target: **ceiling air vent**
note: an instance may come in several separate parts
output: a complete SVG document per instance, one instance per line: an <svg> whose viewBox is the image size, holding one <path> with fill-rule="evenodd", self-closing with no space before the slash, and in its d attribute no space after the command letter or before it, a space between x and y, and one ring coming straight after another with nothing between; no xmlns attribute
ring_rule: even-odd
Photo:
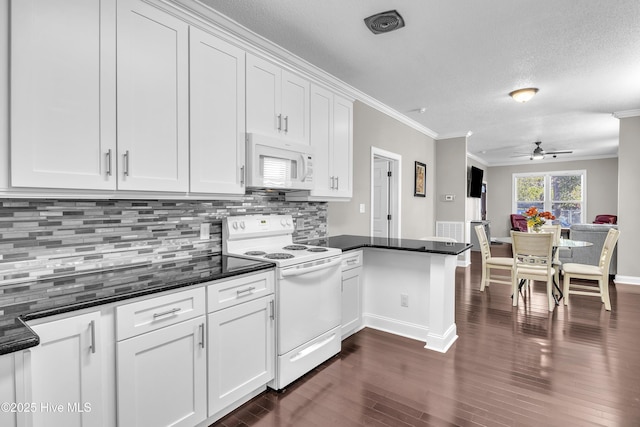
<svg viewBox="0 0 640 427"><path fill-rule="evenodd" d="M366 26L375 34L385 33L404 27L404 20L396 10L389 11L373 15L364 19Z"/></svg>

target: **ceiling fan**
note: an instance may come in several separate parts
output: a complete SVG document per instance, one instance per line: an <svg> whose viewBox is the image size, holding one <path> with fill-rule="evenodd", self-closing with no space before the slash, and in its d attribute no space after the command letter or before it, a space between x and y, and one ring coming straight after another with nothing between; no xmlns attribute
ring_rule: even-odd
<svg viewBox="0 0 640 427"><path fill-rule="evenodd" d="M558 151L545 151L541 146L542 141L536 141L535 144L536 146L533 151L529 154L524 154L529 156L530 160L539 160L544 159L546 155L553 155L554 159L558 154L569 154L573 152L568 150ZM519 156L512 156L515 157L521 157Z"/></svg>

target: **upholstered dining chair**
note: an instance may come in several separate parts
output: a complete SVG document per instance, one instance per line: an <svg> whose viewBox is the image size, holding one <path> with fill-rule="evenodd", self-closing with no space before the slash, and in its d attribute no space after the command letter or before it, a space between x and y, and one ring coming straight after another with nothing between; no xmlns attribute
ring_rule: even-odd
<svg viewBox="0 0 640 427"><path fill-rule="evenodd" d="M591 265L575 263L567 263L563 265L564 280L563 284L564 304L568 306L570 294L599 296L604 304L607 311L611 311L611 304L608 290L609 280L609 266L613 252L617 243L620 232L613 228L609 230L602 249L598 265ZM571 283L571 279L585 279L599 282L597 287L584 284L579 284Z"/></svg>
<svg viewBox="0 0 640 427"><path fill-rule="evenodd" d="M542 232L554 233L554 245L556 248L554 251L553 262L555 283L560 287L561 286L559 275L562 268L562 263L559 258L559 254L560 250L558 246L560 242L562 230L560 224L544 224L540 227Z"/></svg>
<svg viewBox="0 0 640 427"><path fill-rule="evenodd" d="M553 267L553 258L552 253L553 249L554 237L553 233L534 233L511 231L513 259L512 287L513 291L513 306L518 306L519 288L519 280L525 280L530 281L534 280L546 282L547 290L548 307L549 311L553 311L555 307L555 301L553 295L553 280L555 271Z"/></svg>
<svg viewBox="0 0 640 427"><path fill-rule="evenodd" d="M481 253L482 261L482 275L480 289L481 292L492 282L510 285L512 284L511 273L513 266L513 259L506 257L492 257L490 250L490 245L483 225L478 225L474 227L477 235ZM491 269L504 270L509 270L509 276L503 275L491 275Z"/></svg>

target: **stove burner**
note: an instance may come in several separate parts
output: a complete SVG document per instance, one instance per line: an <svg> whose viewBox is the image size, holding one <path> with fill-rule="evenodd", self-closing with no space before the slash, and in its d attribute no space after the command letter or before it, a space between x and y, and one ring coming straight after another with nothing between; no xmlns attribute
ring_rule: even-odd
<svg viewBox="0 0 640 427"><path fill-rule="evenodd" d="M264 255L267 253L263 251L249 251L244 253L246 254L244 255L253 256L259 256Z"/></svg>
<svg viewBox="0 0 640 427"><path fill-rule="evenodd" d="M294 255L289 254L285 253L271 253L265 255L264 258L271 259L278 259L282 260L283 259L287 259L294 258Z"/></svg>
<svg viewBox="0 0 640 427"><path fill-rule="evenodd" d="M307 247L302 245L289 245L282 248L285 250L302 250L307 249Z"/></svg>
<svg viewBox="0 0 640 427"><path fill-rule="evenodd" d="M328 249L321 247L317 247L313 248L309 248L308 251L311 252L324 252L328 251Z"/></svg>

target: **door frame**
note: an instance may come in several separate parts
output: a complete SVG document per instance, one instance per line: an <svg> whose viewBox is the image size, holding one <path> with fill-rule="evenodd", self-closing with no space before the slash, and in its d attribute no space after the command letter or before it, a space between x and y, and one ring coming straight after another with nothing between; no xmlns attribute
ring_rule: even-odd
<svg viewBox="0 0 640 427"><path fill-rule="evenodd" d="M389 238L400 238L401 234L401 218L400 213L401 199L402 155L372 146L371 148L370 167L370 230L369 234L373 237L373 224L374 188L374 159L380 158L390 161L392 176L390 187L390 210L392 217L389 232Z"/></svg>

